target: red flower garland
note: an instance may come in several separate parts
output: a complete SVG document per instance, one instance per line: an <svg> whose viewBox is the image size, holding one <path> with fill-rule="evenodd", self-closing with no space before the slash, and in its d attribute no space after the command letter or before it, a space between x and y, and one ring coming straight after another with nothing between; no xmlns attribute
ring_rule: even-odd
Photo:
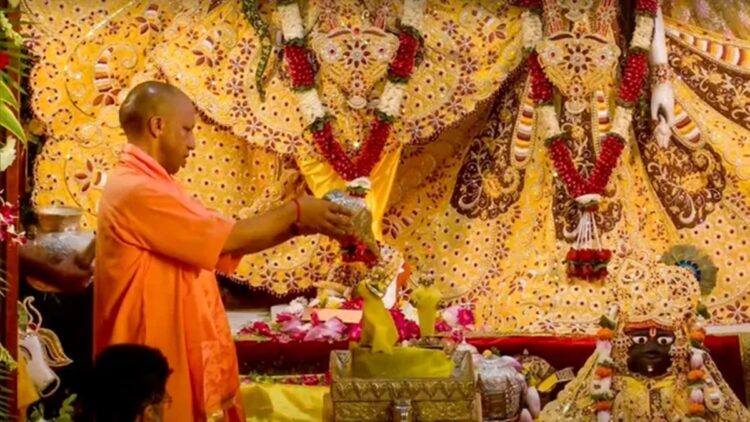
<svg viewBox="0 0 750 422"><path fill-rule="evenodd" d="M546 141L554 167L570 195L575 198L588 194L603 194L613 171L617 164L624 148L625 140L615 133L607 133L602 142L602 149L587 180L577 171L567 144L569 134L563 133L555 135ZM641 96L648 71L647 53L638 49L631 49L627 59L618 93L618 102L625 107L632 108ZM607 276L607 266L612 256L612 252L608 250L580 249L571 248L566 257L568 275L588 279L599 279ZM535 52L528 57L531 98L537 106L552 103L555 88L545 75ZM637 0L636 5L636 12L655 15L658 9L658 0ZM541 0L517 0L516 5L532 8L540 8Z"/></svg>
<svg viewBox="0 0 750 422"><path fill-rule="evenodd" d="M339 175L347 180L369 176L374 167L380 159L391 132L393 117L378 113L374 118L370 127L370 131L361 148L352 160L341 144L335 139L332 126L328 118L320 119L311 125L314 142L318 150ZM421 43L418 35L414 29L405 28L399 35L399 46L396 54L389 67L389 79L395 83L405 83L412 77L417 54ZM307 47L299 45L297 39L284 45L284 55L289 71L292 88L296 90L314 89L315 84L315 73L310 58L310 52Z"/></svg>
<svg viewBox="0 0 750 422"><path fill-rule="evenodd" d="M648 58L645 52L635 51L628 56L627 60L618 94L619 100L628 106L632 106L640 98L648 71Z"/></svg>
<svg viewBox="0 0 750 422"><path fill-rule="evenodd" d="M417 53L419 46L419 40L411 34L407 32L402 32L399 36L399 46L394 60L391 62L389 70L389 76L391 80L405 81L409 79L412 75Z"/></svg>
<svg viewBox="0 0 750 422"><path fill-rule="evenodd" d="M602 194L606 188L610 177L624 148L624 141L615 133L608 133L602 142L602 150L598 157L592 172L587 181L582 177L575 168L570 151L567 145L568 134L563 133L555 136L547 141L550 151L550 156L557 172L565 184L569 194L574 198L587 194ZM617 96L624 106L632 106L641 94L648 69L646 53L637 52L632 54L628 58L621 85ZM529 70L531 77L531 98L537 105L546 104L552 101L553 93L553 86L546 77L539 63L537 54L533 53L528 57Z"/></svg>
<svg viewBox="0 0 750 422"><path fill-rule="evenodd" d="M284 55L289 71L292 88L295 90L301 90L314 89L315 85L315 76L311 62L310 64L309 52L307 48L294 44L287 44L284 49Z"/></svg>
<svg viewBox="0 0 750 422"><path fill-rule="evenodd" d="M519 7L523 7L527 8L534 9L542 8L542 0L517 0L515 4L515 5Z"/></svg>
<svg viewBox="0 0 750 422"><path fill-rule="evenodd" d="M637 13L646 13L650 15L655 15L657 12L659 4L659 0L638 0L636 3L635 9Z"/></svg>

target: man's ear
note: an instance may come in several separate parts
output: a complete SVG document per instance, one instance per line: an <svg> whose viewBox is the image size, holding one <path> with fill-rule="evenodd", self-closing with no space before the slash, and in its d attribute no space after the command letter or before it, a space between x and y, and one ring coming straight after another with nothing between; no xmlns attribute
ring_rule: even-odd
<svg viewBox="0 0 750 422"><path fill-rule="evenodd" d="M164 128L164 121L163 117L159 116L152 116L148 121L147 128L148 132L152 137L156 138L163 132Z"/></svg>
<svg viewBox="0 0 750 422"><path fill-rule="evenodd" d="M156 406L157 405L151 404L146 406L139 417L138 421L145 422L160 422L161 420L157 411Z"/></svg>

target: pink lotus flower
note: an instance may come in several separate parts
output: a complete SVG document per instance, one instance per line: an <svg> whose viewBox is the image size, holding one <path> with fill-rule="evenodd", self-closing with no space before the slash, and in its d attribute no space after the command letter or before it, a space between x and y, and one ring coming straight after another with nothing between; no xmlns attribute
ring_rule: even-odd
<svg viewBox="0 0 750 422"><path fill-rule="evenodd" d="M346 329L346 325L337 318L332 318L324 323L315 325L309 330L304 338L304 341L337 341L343 339Z"/></svg>
<svg viewBox="0 0 750 422"><path fill-rule="evenodd" d="M394 308L390 310L391 315L399 334L399 341L409 340L417 338L420 336L419 324L406 318L402 311Z"/></svg>
<svg viewBox="0 0 750 422"><path fill-rule="evenodd" d="M351 341L359 341L361 336L362 326L361 324L351 325L349 329L348 338Z"/></svg>
<svg viewBox="0 0 750 422"><path fill-rule="evenodd" d="M452 329L450 325L443 319L439 319L435 324L435 328L436 332L441 333L446 333L451 331Z"/></svg>
<svg viewBox="0 0 750 422"><path fill-rule="evenodd" d="M243 328L240 333L243 334L255 335L268 338L273 338L274 336L272 331L270 327L266 322L262 321L255 321L248 327Z"/></svg>
<svg viewBox="0 0 750 422"><path fill-rule="evenodd" d="M300 382L302 385L311 386L320 385L321 383L320 379L318 376L312 375L304 375L300 377Z"/></svg>
<svg viewBox="0 0 750 422"><path fill-rule="evenodd" d="M458 324L465 328L466 327L474 324L475 320L473 312L467 308L460 308L457 313L457 318Z"/></svg>
<svg viewBox="0 0 750 422"><path fill-rule="evenodd" d="M342 309L351 310L362 310L363 306L363 299L361 298L358 298L354 299L349 299L342 303L341 307Z"/></svg>
<svg viewBox="0 0 750 422"><path fill-rule="evenodd" d="M277 322L279 325L279 331L284 334L293 335L299 333L304 333L309 329L309 325L302 322L299 318L293 316L290 318L277 318Z"/></svg>
<svg viewBox="0 0 750 422"><path fill-rule="evenodd" d="M313 326L316 326L320 325L321 321L317 313L318 312L312 312L311 317L311 322Z"/></svg>
<svg viewBox="0 0 750 422"><path fill-rule="evenodd" d="M289 312L283 312L278 314L276 318L276 322L281 324L282 323L290 321L297 319L297 317L291 313Z"/></svg>

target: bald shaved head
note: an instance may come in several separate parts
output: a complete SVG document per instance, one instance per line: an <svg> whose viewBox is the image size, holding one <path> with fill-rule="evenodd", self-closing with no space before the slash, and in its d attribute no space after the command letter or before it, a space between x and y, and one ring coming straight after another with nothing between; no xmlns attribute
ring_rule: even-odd
<svg viewBox="0 0 750 422"><path fill-rule="evenodd" d="M120 124L129 142L138 146L159 162L170 174L176 173L184 164L189 153L195 146L192 131L195 124L195 111L189 97L177 87L158 81L149 81L140 84L132 89L120 107L119 114Z"/></svg>
<svg viewBox="0 0 750 422"><path fill-rule="evenodd" d="M161 115L173 108L174 104L180 101L190 101L186 94L176 87L159 81L147 81L138 85L131 90L120 107L119 114L120 124L128 137L141 135L146 128L150 118L156 115Z"/></svg>

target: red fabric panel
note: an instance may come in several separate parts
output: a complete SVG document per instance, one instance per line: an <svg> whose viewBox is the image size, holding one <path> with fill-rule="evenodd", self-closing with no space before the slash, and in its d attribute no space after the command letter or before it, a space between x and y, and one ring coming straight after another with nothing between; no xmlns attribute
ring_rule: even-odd
<svg viewBox="0 0 750 422"><path fill-rule="evenodd" d="M327 343L323 342L291 343L283 344L272 342L237 341L236 345L240 364L244 372L275 372L298 366L316 367L320 370L325 370L331 350L347 349L348 342ZM521 354L525 350L548 361L556 370L572 366L577 371L591 354L595 347L595 339L590 337L510 336L508 337L484 337L467 340L481 351L491 348L495 348L502 353L508 355ZM740 400L745 404L746 398L739 336L708 336L705 343L722 374Z"/></svg>

